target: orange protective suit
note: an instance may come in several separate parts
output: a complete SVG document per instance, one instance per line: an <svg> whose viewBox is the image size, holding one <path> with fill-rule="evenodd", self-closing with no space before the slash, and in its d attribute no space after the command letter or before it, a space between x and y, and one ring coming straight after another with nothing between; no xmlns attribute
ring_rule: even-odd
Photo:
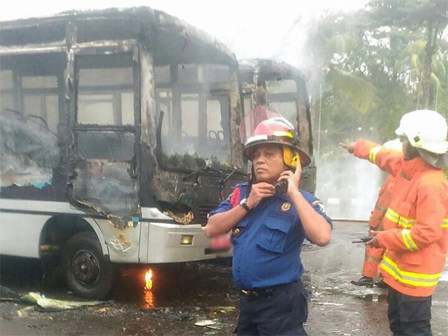
<svg viewBox="0 0 448 336"><path fill-rule="evenodd" d="M380 267L381 274L387 284L401 293L416 297L427 297L433 294L444 268L448 249L448 183L442 170L432 167L420 157L408 161L404 161L403 153L387 149L371 142L360 140L355 145L354 155L361 158L368 159L395 177L389 206L383 220L384 231L380 232L377 237L377 241L380 247L386 248Z"/></svg>
<svg viewBox="0 0 448 336"><path fill-rule="evenodd" d="M378 199L375 206L374 210L372 212L368 223L370 230L379 231L383 231L383 226L382 222L390 201L392 190L394 183L394 177L389 174L386 180L380 190ZM363 262L362 276L376 279L378 272L378 268L382 259L384 249L380 248L374 248L366 245L364 264Z"/></svg>

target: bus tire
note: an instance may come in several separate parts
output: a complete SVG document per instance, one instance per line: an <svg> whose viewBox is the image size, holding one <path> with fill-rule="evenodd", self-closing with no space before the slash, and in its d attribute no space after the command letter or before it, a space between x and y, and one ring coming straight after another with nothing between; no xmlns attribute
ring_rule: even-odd
<svg viewBox="0 0 448 336"><path fill-rule="evenodd" d="M62 263L67 286L78 296L90 299L105 299L111 291L112 287L114 274L113 267L110 261L103 255L99 240L94 232L89 232L85 231L77 234L71 237L64 246L62 253Z"/></svg>

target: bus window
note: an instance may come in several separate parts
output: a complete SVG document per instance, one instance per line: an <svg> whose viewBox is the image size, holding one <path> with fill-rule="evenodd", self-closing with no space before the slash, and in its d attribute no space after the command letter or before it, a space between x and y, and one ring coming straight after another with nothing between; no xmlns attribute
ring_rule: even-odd
<svg viewBox="0 0 448 336"><path fill-rule="evenodd" d="M23 103L23 110L26 115L32 115L41 117L46 121L50 129L54 132L56 132L58 121L58 94L57 90L58 86L56 76L24 76L21 78L23 95L22 99Z"/></svg>
<svg viewBox="0 0 448 336"><path fill-rule="evenodd" d="M109 132L105 131L99 132L97 131L93 132L79 132L77 137L78 145L78 149L83 158L88 159L94 159L112 161L125 161L130 162L134 155L134 148L133 148L135 140L134 134L130 133L116 132Z"/></svg>
<svg viewBox="0 0 448 336"><path fill-rule="evenodd" d="M298 123L297 122L297 88L297 84L295 80L289 79L282 80L267 80L266 84L268 95L269 104L273 107L284 117L294 124Z"/></svg>
<svg viewBox="0 0 448 336"><path fill-rule="evenodd" d="M224 150L229 147L229 126L228 122L229 116L229 104L227 96L217 96L207 100L207 129L208 133L207 136L210 143L215 142L211 147L216 151L213 153L209 153L209 155L215 155L219 160L224 160L228 157Z"/></svg>
<svg viewBox="0 0 448 336"><path fill-rule="evenodd" d="M0 82L1 110L8 109L16 111L26 117L34 118L35 120L40 119L51 132L56 133L59 120L59 94L62 90L62 81L58 80L64 75L65 57L61 54L53 54L45 56L39 55L21 55L14 58L7 56L2 57L2 70L0 73Z"/></svg>
<svg viewBox="0 0 448 336"><path fill-rule="evenodd" d="M199 94L183 94L181 100L181 112L182 110L181 118L182 122L181 131L181 136L184 138L193 138L193 143L197 144L199 132L198 133L199 105ZM183 143L177 150L181 150Z"/></svg>
<svg viewBox="0 0 448 336"><path fill-rule="evenodd" d="M159 90L157 94L158 94L157 99L157 110L158 112L163 111L164 115L164 120L162 126L162 134L163 136L167 136L172 127L172 91L168 89L166 90Z"/></svg>
<svg viewBox="0 0 448 336"><path fill-rule="evenodd" d="M246 114L254 108L252 101L252 94L250 93L248 94L244 94L243 99L244 97L244 113Z"/></svg>
<svg viewBox="0 0 448 336"><path fill-rule="evenodd" d="M122 67L120 58L114 57L113 59L120 62L111 62L107 56L81 56L78 60L79 77L78 88L78 100L77 123L85 125L108 125L119 126L134 125L134 105L132 64L129 63L127 67ZM107 63L110 67L106 67Z"/></svg>
<svg viewBox="0 0 448 336"><path fill-rule="evenodd" d="M134 113L134 93L132 60L130 55L109 55L79 56L77 60L78 80L78 95L76 119L78 125L97 126L103 127L112 126L133 126L135 122ZM109 131L101 128L90 131L77 131L77 144L79 153L86 159L92 159L116 161L131 161L134 155L134 147L135 138L134 134L121 131Z"/></svg>
<svg viewBox="0 0 448 336"><path fill-rule="evenodd" d="M282 116L294 124L298 123L297 122L297 105L296 101L286 101L284 102L270 101L270 106L271 106L277 110Z"/></svg>
<svg viewBox="0 0 448 336"><path fill-rule="evenodd" d="M267 80L266 82L267 90L270 95L272 94L291 93L296 93L297 91L297 85L295 80L289 80L286 79L282 80Z"/></svg>
<svg viewBox="0 0 448 336"><path fill-rule="evenodd" d="M156 90L156 107L158 111L164 111L164 116L162 126L162 142L163 154L167 156L190 156L200 160L182 160L183 169L197 169L201 161L214 159L224 162L228 159L230 144L229 116L230 110L229 97L226 91L230 79L229 68L223 65L201 64L180 64L176 66L161 66L155 67Z"/></svg>
<svg viewBox="0 0 448 336"><path fill-rule="evenodd" d="M60 162L60 152L57 135L60 116L64 114L61 106L60 95L64 90L62 77L65 69L65 55L61 53L53 53L45 55L35 54L27 55L1 56L0 87L0 133L9 139L1 149L5 162L4 169L0 170L0 187L13 187L3 191L7 193L18 193L22 192L29 197L51 197L52 189L48 188L43 190L38 189L52 184L54 170ZM13 186L30 186L30 188L20 190Z"/></svg>

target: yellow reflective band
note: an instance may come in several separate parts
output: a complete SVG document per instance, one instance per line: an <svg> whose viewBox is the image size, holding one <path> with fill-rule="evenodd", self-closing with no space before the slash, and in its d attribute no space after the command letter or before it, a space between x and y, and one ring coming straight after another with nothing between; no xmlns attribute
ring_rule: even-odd
<svg viewBox="0 0 448 336"><path fill-rule="evenodd" d="M404 228L404 229L408 229L412 227L416 224L416 219L409 219L405 217L400 216L398 213L394 211L390 208L388 208L385 217L394 223L398 224ZM448 228L448 218L444 218L442 224L442 228Z"/></svg>
<svg viewBox="0 0 448 336"><path fill-rule="evenodd" d="M444 219L443 221L442 228L448 228L448 219Z"/></svg>
<svg viewBox="0 0 448 336"><path fill-rule="evenodd" d="M369 153L369 159L372 163L376 163L376 156L378 152L382 147L380 146L375 146L377 147L372 148Z"/></svg>
<svg viewBox="0 0 448 336"><path fill-rule="evenodd" d="M418 250L418 248L416 244L412 238L410 230L404 229L402 232L403 241L406 246L410 251L414 251Z"/></svg>
<svg viewBox="0 0 448 336"><path fill-rule="evenodd" d="M416 221L415 219L410 219L401 216L390 208L388 208L385 217L394 223L398 224L404 228L406 229L411 227L415 225Z"/></svg>
<svg viewBox="0 0 448 336"><path fill-rule="evenodd" d="M388 208L386 213L385 216L387 218L394 223L398 223L399 219L399 215L395 212L392 209Z"/></svg>
<svg viewBox="0 0 448 336"><path fill-rule="evenodd" d="M292 133L283 131L274 131L273 134L275 136L284 136L288 137L293 138L293 137Z"/></svg>
<svg viewBox="0 0 448 336"><path fill-rule="evenodd" d="M384 270L397 280L402 283L412 285L418 287L431 287L436 286L442 273L432 274L428 274L408 272L400 270L398 266L392 260L385 256L383 256L383 260L380 267Z"/></svg>

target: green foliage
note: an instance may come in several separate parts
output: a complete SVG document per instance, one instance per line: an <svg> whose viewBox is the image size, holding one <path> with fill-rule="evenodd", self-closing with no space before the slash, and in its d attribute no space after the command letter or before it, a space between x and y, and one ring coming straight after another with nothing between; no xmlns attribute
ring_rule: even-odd
<svg viewBox="0 0 448 336"><path fill-rule="evenodd" d="M315 111L316 115L322 115L320 135L322 153L332 151L339 142L352 141L362 137L381 142L394 138L394 132L403 113L428 106L448 117L448 77L446 71L448 64L448 30L447 1L423 0L372 0L366 8L351 15L336 13L331 13L321 19L311 31L311 42L306 46L312 49L311 55L321 55L314 65L320 72L320 80L312 87L322 86L321 95L312 94L313 99L321 99L321 104L312 104L312 106L321 106L321 111Z"/></svg>
<svg viewBox="0 0 448 336"><path fill-rule="evenodd" d="M328 74L328 78L340 96L345 98L352 106L356 110L364 114L369 110L370 110L375 102L375 98L376 88L372 83L360 76L357 76L343 71L336 68L333 68Z"/></svg>

